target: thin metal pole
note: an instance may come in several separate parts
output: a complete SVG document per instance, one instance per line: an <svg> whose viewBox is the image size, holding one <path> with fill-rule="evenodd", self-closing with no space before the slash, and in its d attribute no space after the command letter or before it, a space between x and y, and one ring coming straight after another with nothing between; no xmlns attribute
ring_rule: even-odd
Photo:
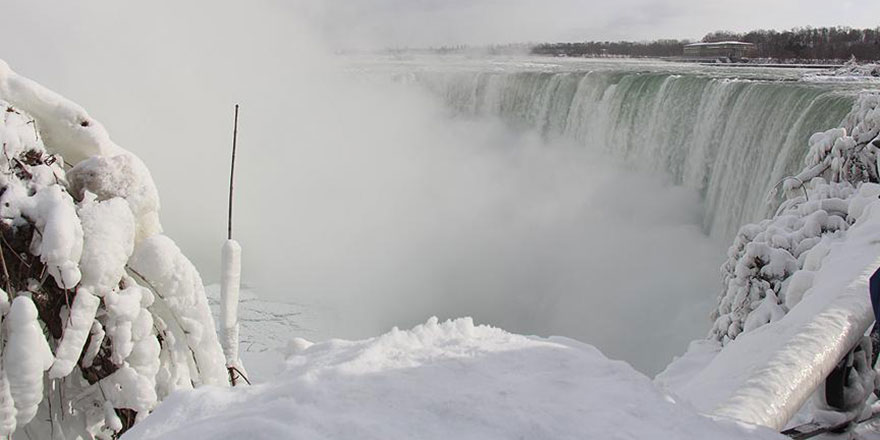
<svg viewBox="0 0 880 440"><path fill-rule="evenodd" d="M233 206L234 173L235 169L236 146L237 142L238 119L239 111L239 106L237 103L235 106L234 127L232 147L232 151L229 188L228 213L228 239L232 240L232 228Z"/></svg>

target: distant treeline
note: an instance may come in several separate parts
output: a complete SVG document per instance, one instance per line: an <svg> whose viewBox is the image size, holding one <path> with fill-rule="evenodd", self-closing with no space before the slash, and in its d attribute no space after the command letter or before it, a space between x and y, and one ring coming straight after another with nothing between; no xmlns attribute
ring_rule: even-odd
<svg viewBox="0 0 880 440"><path fill-rule="evenodd" d="M787 60L795 59L806 60L846 60L854 56L859 60L868 61L880 60L880 27L872 29L854 29L847 27L814 28L806 27L786 31L758 30L745 33L718 31L706 35L701 41L708 42L733 40L754 43L757 47L757 58ZM692 42L688 40L660 40L651 42L591 42L542 44L532 48L532 53L544 55L659 57L680 56L683 51L683 46Z"/></svg>
<svg viewBox="0 0 880 440"><path fill-rule="evenodd" d="M619 56L642 57L658 57L681 56L684 45L691 42L687 40L660 40L651 42L628 42L624 41L612 42L598 42L564 43L542 44L532 48L532 54L549 55L586 56Z"/></svg>
<svg viewBox="0 0 880 440"><path fill-rule="evenodd" d="M790 59L832 59L845 60L854 56L859 60L880 60L880 27L873 29L854 29L846 27L816 28L806 27L781 32L764 30L752 31L745 34L720 31L708 34L703 38L703 42L708 42L734 40L753 43L757 46L758 57L763 58Z"/></svg>

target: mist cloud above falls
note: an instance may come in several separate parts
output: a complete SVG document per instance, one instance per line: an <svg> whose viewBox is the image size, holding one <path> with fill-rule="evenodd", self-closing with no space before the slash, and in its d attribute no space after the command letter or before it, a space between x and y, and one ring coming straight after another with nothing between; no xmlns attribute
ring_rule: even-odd
<svg viewBox="0 0 880 440"><path fill-rule="evenodd" d="M219 247L225 235L225 198L232 103L243 104L239 162L236 233L244 248L244 278L265 297L312 304L333 312L323 323L321 334L344 337L370 337L394 325L407 326L432 316L468 316L521 333L560 334L596 344L611 356L627 359L646 371L654 371L710 325L705 317L715 297L722 250L698 230L700 207L696 195L572 145L548 144L533 134L514 132L496 121L451 121L433 98L407 86L360 78L346 70L288 7L269 2L243 6L226 3L161 2L137 6L106 1L39 9L37 5L11 6L16 13L0 19L10 35L30 35L33 42L3 40L0 50L13 67L81 103L108 127L115 140L145 158L159 184L165 228L194 260L209 283L217 279Z"/></svg>
<svg viewBox="0 0 880 440"><path fill-rule="evenodd" d="M336 317L324 323L334 336L359 337L385 331L390 325L409 326L435 314L443 318L465 315L521 333L569 336L598 345L607 355L627 359L646 371L657 371L690 340L706 333L706 318L714 300L722 248L705 237L699 229L700 209L697 196L681 188L665 185L661 178L626 169L580 147L560 143L548 144L532 133L515 133L496 121L448 121L429 98L391 85L361 89L348 84L333 89L350 97L346 104L323 115L314 112L304 116L295 140L269 162L248 171L248 193L240 193L249 213L274 213L241 220L241 236L250 249L248 270L257 291L279 298L289 298L336 311Z"/></svg>

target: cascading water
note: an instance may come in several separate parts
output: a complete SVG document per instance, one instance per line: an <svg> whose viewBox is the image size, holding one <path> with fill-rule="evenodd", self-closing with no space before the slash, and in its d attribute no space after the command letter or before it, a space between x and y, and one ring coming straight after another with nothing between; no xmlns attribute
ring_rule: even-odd
<svg viewBox="0 0 880 440"><path fill-rule="evenodd" d="M516 126L539 129L546 137L564 137L637 164L665 172L676 183L698 190L705 202L704 229L711 236L727 242L742 224L765 217L774 207L766 202L768 191L776 182L800 169L809 136L815 132L838 126L852 105L852 97L827 87L792 82L739 80L692 74L594 71L561 73L543 72L489 73L484 72L420 73L415 79L441 96L455 113L473 116L497 116Z"/></svg>

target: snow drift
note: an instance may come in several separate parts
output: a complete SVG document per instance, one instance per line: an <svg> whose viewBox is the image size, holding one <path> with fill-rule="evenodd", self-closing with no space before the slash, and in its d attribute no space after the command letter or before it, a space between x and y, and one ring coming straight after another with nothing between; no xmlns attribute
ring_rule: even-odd
<svg viewBox="0 0 880 440"><path fill-rule="evenodd" d="M405 332L395 328L383 336L361 341L333 340L313 345L299 338L291 342L285 371L274 383L239 389L204 388L171 396L148 419L127 433L125 439L198 439L223 438L282 439L505 439L526 437L531 439L634 438L690 439L782 438L769 430L711 420L677 404L655 388L649 379L622 362L608 360L596 348L565 338L545 339L515 335L490 326L477 326L468 318L440 323L436 318Z"/></svg>

